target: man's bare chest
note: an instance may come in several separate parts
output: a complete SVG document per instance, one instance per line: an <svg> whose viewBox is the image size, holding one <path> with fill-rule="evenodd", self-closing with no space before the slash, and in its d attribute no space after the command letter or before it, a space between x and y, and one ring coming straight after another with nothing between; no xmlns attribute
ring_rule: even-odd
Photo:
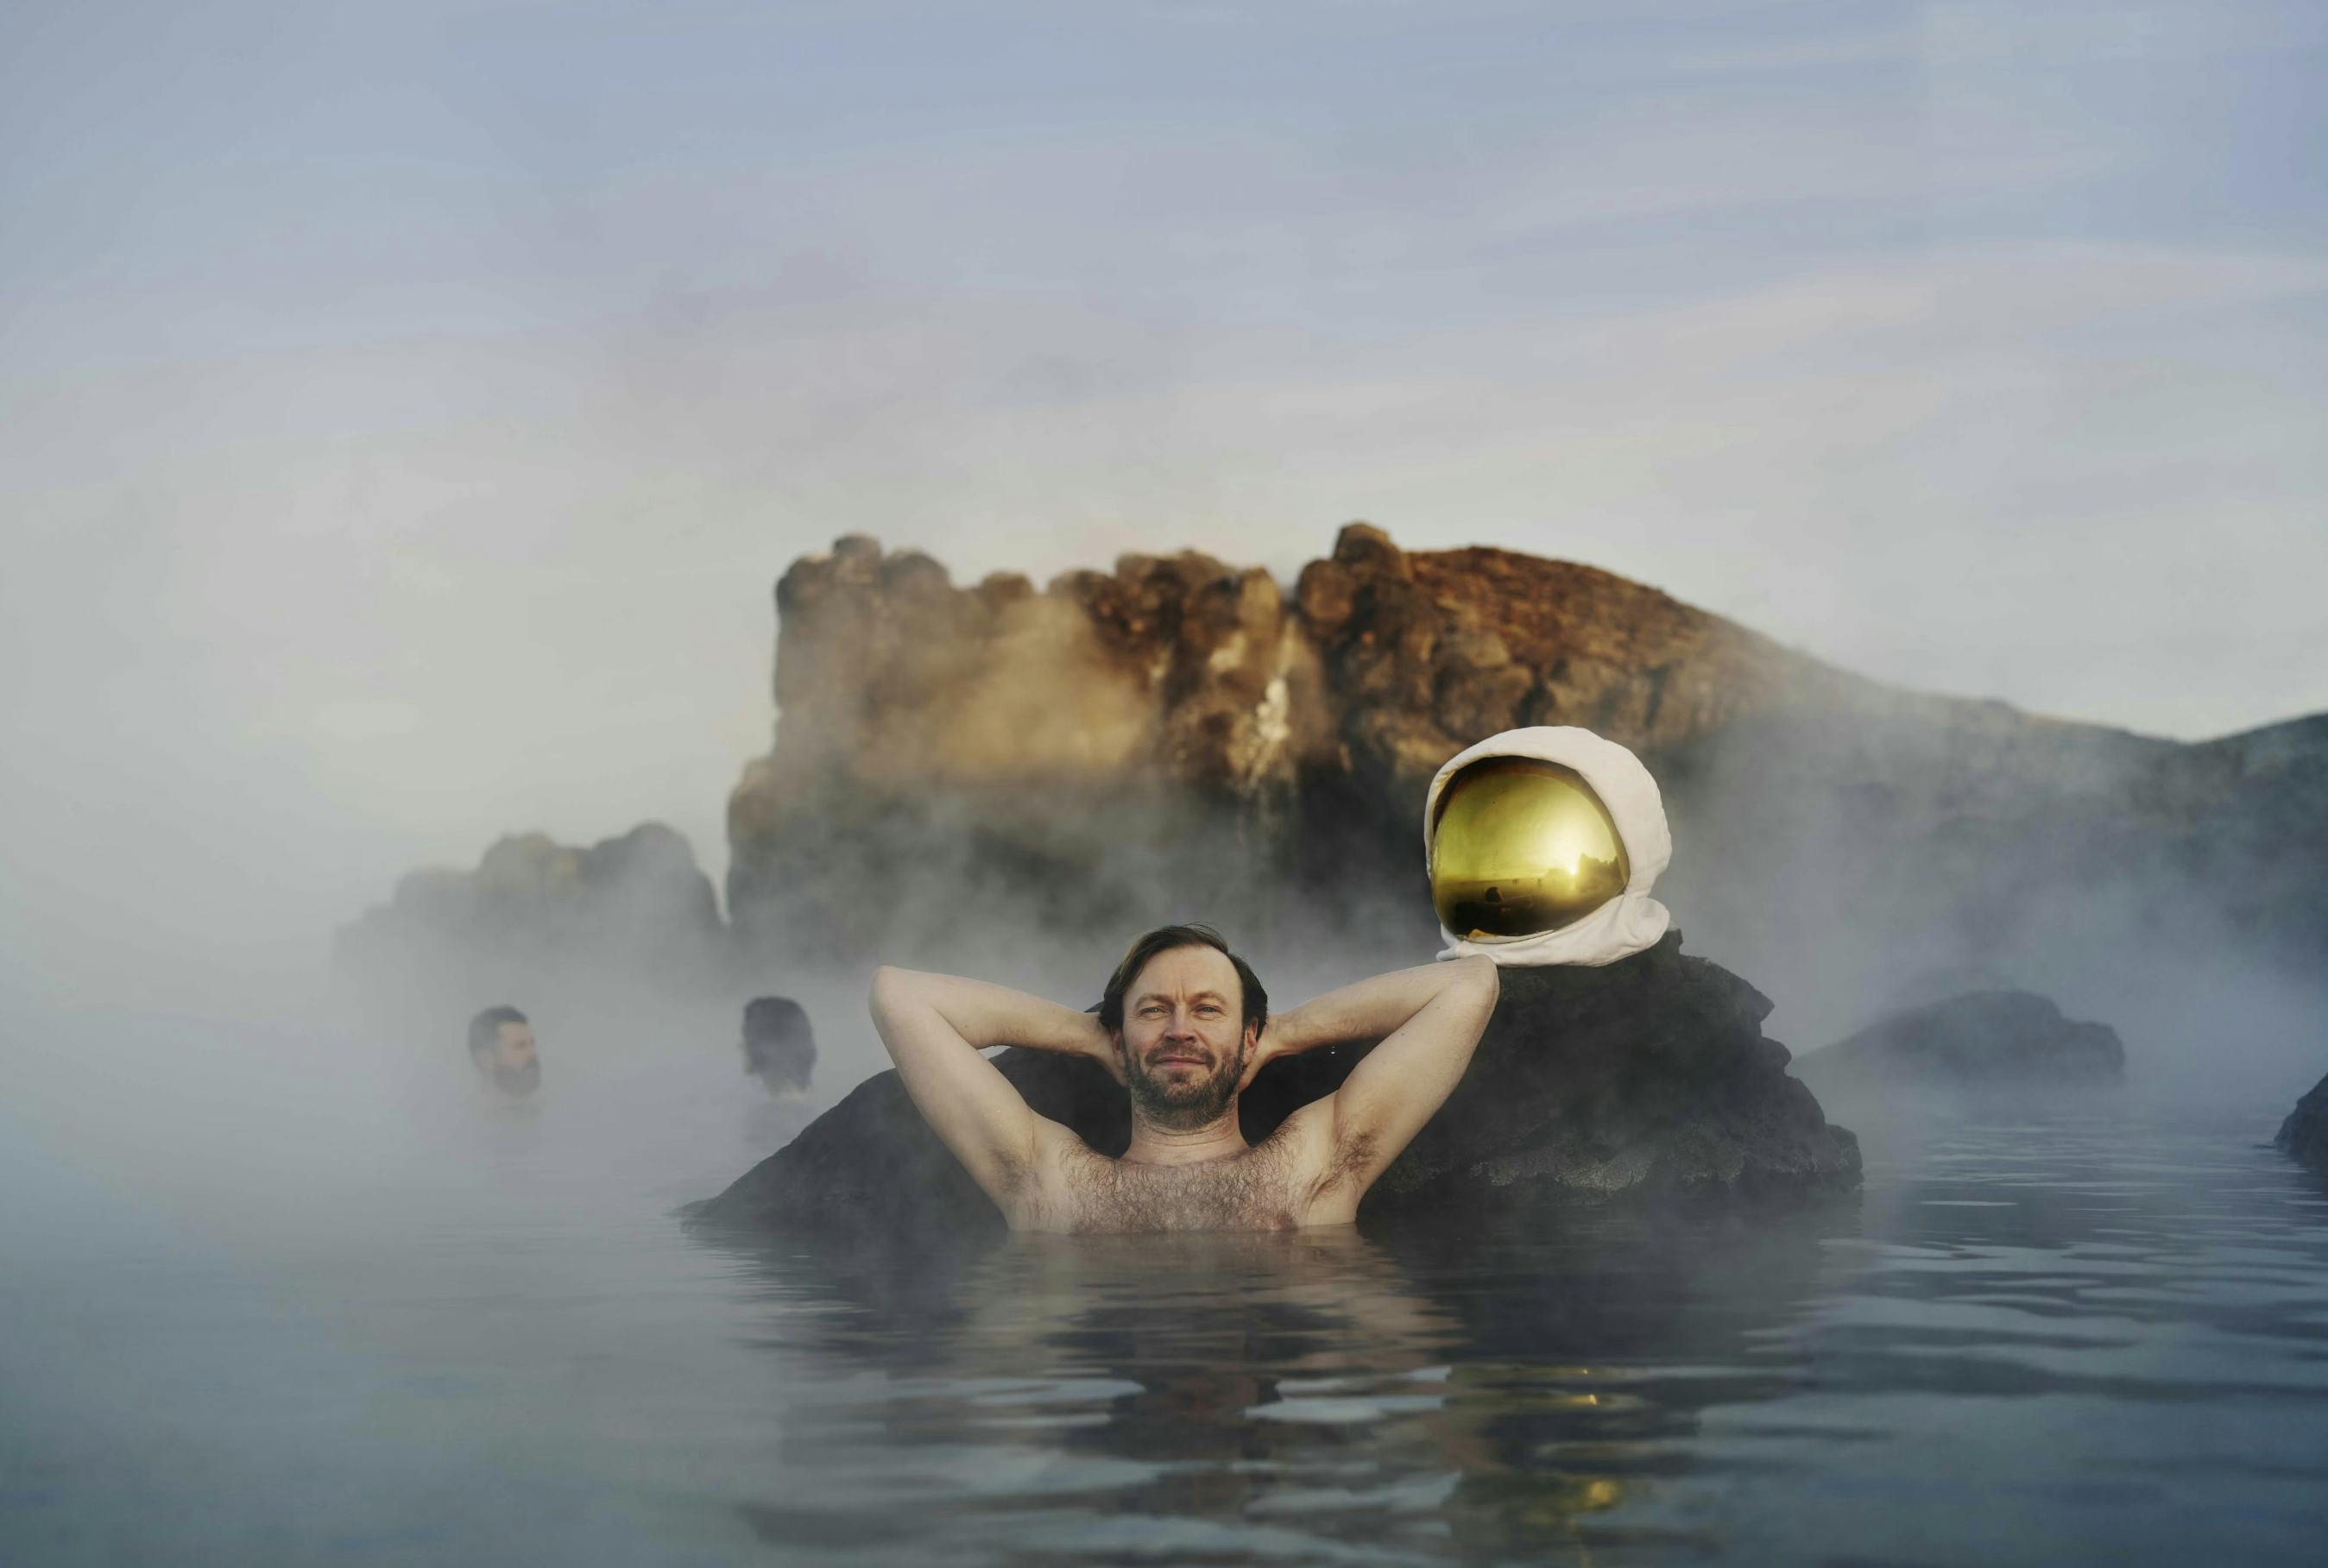
<svg viewBox="0 0 2328 1568"><path fill-rule="evenodd" d="M1314 1187L1289 1150L1273 1140L1235 1157L1188 1165L1161 1165L1123 1161L1084 1150L1064 1158L1038 1228L1086 1232L1284 1230L1309 1224Z"/></svg>

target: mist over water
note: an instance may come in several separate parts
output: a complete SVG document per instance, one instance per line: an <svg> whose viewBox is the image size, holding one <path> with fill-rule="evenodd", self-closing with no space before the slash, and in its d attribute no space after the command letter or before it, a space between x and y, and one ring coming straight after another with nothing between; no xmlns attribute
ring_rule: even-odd
<svg viewBox="0 0 2328 1568"><path fill-rule="evenodd" d="M1863 1192L1783 1212L1570 1213L1425 1233L993 1244L932 1253L689 1232L678 1219L885 1064L863 1007L872 962L963 969L1085 1005L1131 933L948 876L846 963L772 948L692 983L650 983L586 958L359 979L328 966L331 935L418 864L466 865L504 831L585 844L652 818L678 825L718 881L724 793L769 742L767 587L790 560L852 529L931 550L957 573L1050 572L1183 544L1286 574L1359 515L1419 549L1487 542L1606 567L1859 671L2192 737L2323 707L2321 19L2316 6L2208 6L1581 9L1116 7L913 18L854 9L15 8L0 19L0 1563L1485 1562L2313 1563L2328 1531L2328 1189L2267 1147L2280 1116L2322 1075L2328 991L2167 880L2017 881L1965 923L1922 921L1915 886L1864 884L1821 823L1709 812L1684 826L1662 897L1689 944L1771 997L1768 1032L1802 1055L1896 1006L1983 984L2032 988L2125 1038L2126 1085L2044 1103L1897 1088L1826 1103L1867 1152ZM1225 916L1185 846L1115 840L1084 824L1118 882L1196 889L1156 916L1217 920L1287 1004L1434 947L1420 857L1321 929L1292 898ZM739 1012L764 991L804 1003L821 1051L807 1106L777 1105L741 1072ZM471 1013L506 1001L533 1019L543 1084L515 1104L479 1092L463 1043ZM961 715L1007 756L1045 709ZM1033 693L1076 641L1050 624L1021 648Z"/></svg>
<svg viewBox="0 0 2328 1568"><path fill-rule="evenodd" d="M322 1014L252 1023L10 1013L75 1061L0 1113L0 1547L11 1561L431 1563L496 1555L586 1563L1343 1560L1366 1563L1764 1561L2309 1562L2328 1511L2317 1455L2328 1447L2328 1191L2263 1145L2268 1104L2179 1109L2121 1099L1969 1117L1901 1114L1871 1138L1865 1190L1790 1208L1557 1215L1532 1224L1268 1236L1023 1238L907 1255L864 1244L688 1234L670 1212L739 1171L770 1134L721 1040L683 1038L682 1020L596 1045L553 996L534 1000L547 1071L540 1096L512 1106L473 1095L456 1041L375 1040Z"/></svg>
<svg viewBox="0 0 2328 1568"><path fill-rule="evenodd" d="M1961 1562L2307 1561L2325 1524L2328 1192L2267 1146L2278 1119L2317 1075L2317 991L2142 892L2024 944L1879 944L1894 911L1837 897L1815 839L1793 849L1791 904L1740 908L1719 877L1722 822L1682 837L1664 897L1690 945L1772 996L1769 1032L1803 1053L1892 1005L1975 981L2031 986L2125 1036L2127 1084L2064 1102L1970 1103L1905 1089L1826 1103L1867 1151L1865 1191L1789 1211L1577 1214L1432 1233L992 1245L915 1257L868 1246L689 1233L673 1211L721 1189L885 1062L864 1011L868 969L765 953L688 985L558 954L383 978L330 969L321 891L370 876L361 823L266 838L268 767L248 757L105 840L108 793L80 801L55 777L40 806L71 831L19 850L0 1006L0 1558L34 1562L780 1562L1299 1560ZM962 969L1088 1004L1130 931L1058 928L1051 912L966 880L901 915L879 958ZM1419 852L1409 883L1337 911L1330 934L1285 906L1230 934L1285 1005L1435 946ZM763 991L802 1000L820 1045L810 1105L780 1107L743 1075L737 1040L743 1001ZM541 1043L540 1093L506 1103L477 1090L463 1039L469 1015L499 1001L525 1009ZM1130 882L1191 877L1137 846L1107 868ZM380 895L372 879L333 909L343 919ZM1219 918L1198 897L1160 914Z"/></svg>
<svg viewBox="0 0 2328 1568"><path fill-rule="evenodd" d="M1910 911L1853 901L1815 836L1795 841L1779 906L1741 906L1721 878L1725 822L1700 822L1659 888L1694 951L1739 971L1773 998L1769 1032L1803 1053L1891 1006L1976 983L2032 986L2126 1038L2127 1084L2048 1103L1897 1089L1826 1102L1867 1151L1865 1191L1794 1210L1556 1214L1431 1233L982 1245L917 1257L853 1244L690 1233L673 1211L721 1189L885 1062L864 1011L868 969L765 951L684 982L559 953L383 976L332 970L319 891L359 880L361 823L269 842L267 765L248 757L105 840L108 793L81 801L53 777L40 805L70 831L19 851L0 1009L0 1558L32 1561L434 1563L493 1555L580 1563L1253 1560L1442 1561L2192 1561L2229 1544L2246 1562L2306 1562L2323 1524L2328 1191L2267 1146L2278 1118L2317 1075L2317 990L2136 886L2027 942L1881 944ZM1084 1005L1130 935L962 878L898 914L879 958L978 972ZM1419 852L1410 882L1338 909L1329 928L1283 904L1230 931L1284 1005L1435 947ZM779 1106L740 1070L741 1006L761 991L802 1000L820 1045L812 1102ZM541 1091L512 1103L478 1090L464 1047L468 1016L500 1001L525 1009L541 1043ZM1127 835L1112 877L1183 887L1202 873ZM1196 895L1159 915L1219 918Z"/></svg>

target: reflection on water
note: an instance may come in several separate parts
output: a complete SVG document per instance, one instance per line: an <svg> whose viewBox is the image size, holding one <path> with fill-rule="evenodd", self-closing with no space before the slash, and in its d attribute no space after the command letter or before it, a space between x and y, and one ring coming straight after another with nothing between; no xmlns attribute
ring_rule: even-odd
<svg viewBox="0 0 2328 1568"><path fill-rule="evenodd" d="M1516 1232L1011 1239L953 1257L902 1259L850 1247L754 1246L730 1240L772 1317L764 1347L826 1379L843 1366L880 1378L841 1377L831 1403L811 1405L817 1439L788 1452L781 1488L745 1507L766 1539L835 1551L853 1545L989 1553L995 1560L1111 1562L1310 1554L1393 1562L1478 1553L1573 1557L1591 1544L1658 1541L1666 1527L1601 1521L1647 1479L1669 1473L1708 1404L1769 1398L1788 1378L1755 1364L1756 1336L1798 1319L1820 1275L1823 1237L1850 1232L1855 1200L1807 1213L1705 1216L1657 1225L1590 1215Z"/></svg>
<svg viewBox="0 0 2328 1568"><path fill-rule="evenodd" d="M0 1140L0 1562L740 1563L2312 1563L2328 1524L2328 1193L2267 1148L2268 1107L2209 1120L2129 1109L1890 1129L1869 1141L1865 1192L1802 1209L1554 1214L1492 1225L1244 1236L1015 1238L901 1255L874 1246L689 1234L669 1214L746 1163L763 1133L722 1074L716 1092L624 1082L591 1102L575 1074L526 1116L478 1119L386 1190L363 1187L352 1161L308 1212L305 1183L253 1224L204 1231L192 1209L135 1225L101 1218L119 1200Z"/></svg>
<svg viewBox="0 0 2328 1568"><path fill-rule="evenodd" d="M895 1259L870 1249L724 1241L765 1316L760 1349L786 1362L805 1427L761 1494L738 1506L762 1540L842 1560L936 1555L990 1562L1326 1561L2118 1561L2311 1560L2328 1495L2328 1200L2225 1125L2161 1145L2158 1129L2069 1117L2037 1125L1947 1126L1871 1178L1869 1194L1803 1210L1666 1217L1575 1214L1522 1227L1258 1237L1021 1238L950 1256Z"/></svg>

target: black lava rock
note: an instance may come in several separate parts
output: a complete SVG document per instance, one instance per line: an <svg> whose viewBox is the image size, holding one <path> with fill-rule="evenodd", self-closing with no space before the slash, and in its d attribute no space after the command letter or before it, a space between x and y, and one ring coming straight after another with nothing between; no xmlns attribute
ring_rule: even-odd
<svg viewBox="0 0 2328 1568"><path fill-rule="evenodd" d="M1896 1080L1963 1087L2115 1084L2124 1077L2124 1049L2117 1034L2107 1025L2067 1019L2053 1001L2032 991L1985 990L1890 1014L1845 1039L1801 1058L1797 1075L1831 1092Z"/></svg>
<svg viewBox="0 0 2328 1568"><path fill-rule="evenodd" d="M1856 1139L1827 1122L1810 1090L1788 1075L1788 1050L1760 1031L1772 1004L1746 982L1710 962L1681 953L1678 932L1647 951L1604 968L1506 968L1498 1004L1463 1083L1369 1194L1360 1216L1475 1212L1486 1206L1689 1193L1779 1193L1856 1185L1861 1166ZM999 1214L927 1128L893 1071L878 1075L719 1196L692 1207L690 1217L720 1225L937 1235L1001 1227ZM1130 1137L1125 1092L1095 1063L1014 1047L995 1061L1036 1111L1072 1128L1101 1152L1121 1152ZM1372 1045L1352 1044L1279 1060L1262 1071L1241 1101L1242 1131L1252 1142L1266 1138L1290 1113L1335 1090Z"/></svg>
<svg viewBox="0 0 2328 1568"><path fill-rule="evenodd" d="M2328 1077L2324 1077L2308 1093L2301 1098L2281 1126L2274 1141L2276 1147L2313 1169L2328 1174Z"/></svg>

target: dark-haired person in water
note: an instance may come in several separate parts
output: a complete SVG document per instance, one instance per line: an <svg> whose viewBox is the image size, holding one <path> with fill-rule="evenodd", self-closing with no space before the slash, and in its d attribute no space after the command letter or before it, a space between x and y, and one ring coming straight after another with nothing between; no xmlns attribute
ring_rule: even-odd
<svg viewBox="0 0 2328 1568"><path fill-rule="evenodd" d="M784 1101L802 1100L807 1096L817 1054L813 1030L805 1010L791 998L765 995L749 1001L744 1010L741 1044L746 1075L756 1078L772 1097Z"/></svg>
<svg viewBox="0 0 2328 1568"><path fill-rule="evenodd" d="M817 1052L813 1030L805 1010L791 998L764 995L748 1002L744 1011L741 1045L745 1073L765 1089L767 1098L752 1107L747 1118L747 1137L762 1149L783 1147L812 1121L817 1110L809 1098Z"/></svg>
<svg viewBox="0 0 2328 1568"><path fill-rule="evenodd" d="M1148 933L1134 943L1108 982L1097 1017L981 981L884 968L874 975L872 1018L917 1108L1015 1229L1049 1231L1281 1229L1349 1223L1369 1186L1431 1119L1461 1079L1498 995L1496 967L1481 956L1378 975L1272 1017L1259 978L1209 927L1179 925ZM1066 1127L1034 1113L980 1049L1005 1044L1090 1056L1124 1083L1131 1099L1132 1139L1120 1160L1099 1155ZM1237 1096L1269 1059L1360 1038L1381 1040L1333 1094L1297 1110L1261 1145L1248 1146L1238 1129Z"/></svg>
<svg viewBox="0 0 2328 1568"><path fill-rule="evenodd" d="M485 1009L470 1020L467 1036L468 1053L482 1082L513 1098L530 1095L540 1086L540 1068L534 1035L525 1013L507 1005Z"/></svg>

